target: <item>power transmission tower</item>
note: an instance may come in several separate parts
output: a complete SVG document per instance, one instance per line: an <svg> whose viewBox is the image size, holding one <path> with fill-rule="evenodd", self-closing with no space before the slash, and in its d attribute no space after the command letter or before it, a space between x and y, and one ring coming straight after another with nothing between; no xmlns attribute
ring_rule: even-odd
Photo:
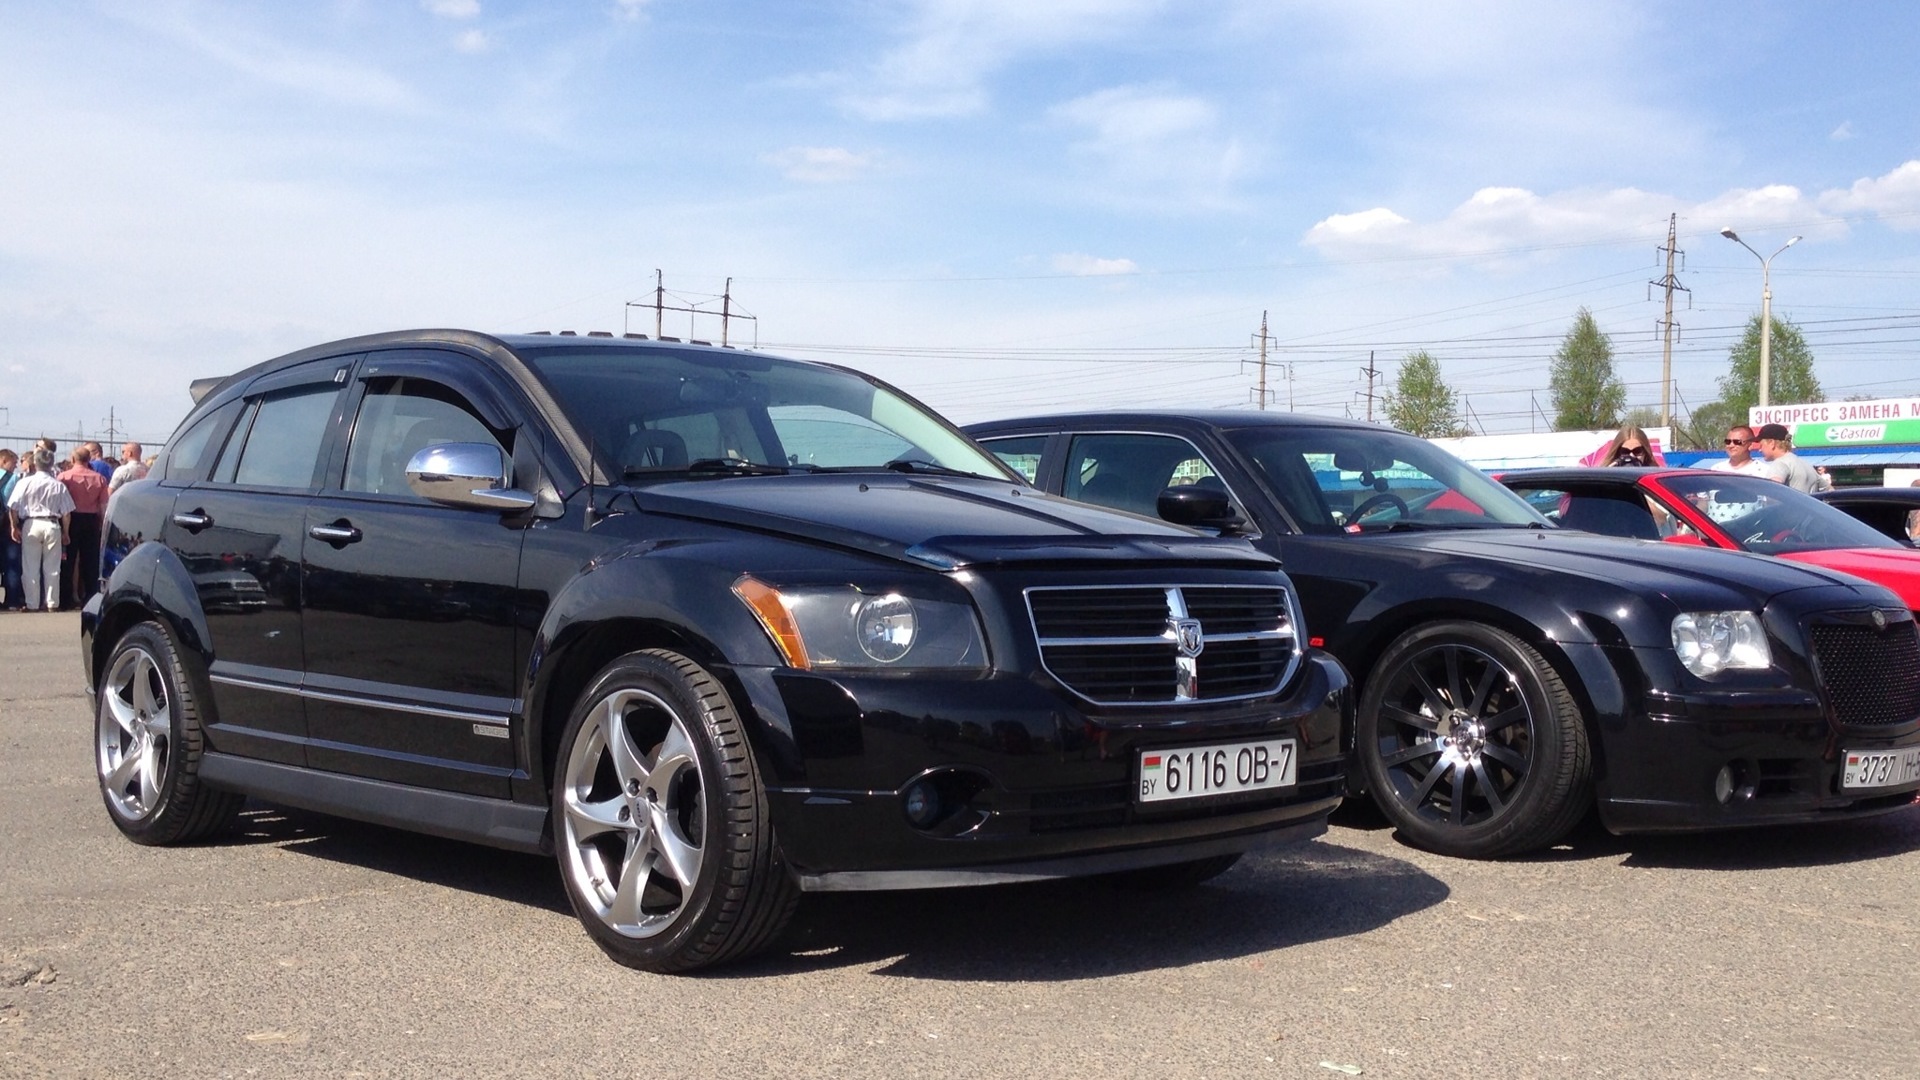
<svg viewBox="0 0 1920 1080"><path fill-rule="evenodd" d="M1673 386L1671 370L1671 353L1676 326L1673 320L1674 291L1687 292L1689 309L1691 305L1690 289L1679 284L1675 271L1676 256L1684 255L1677 248L1677 213L1670 215L1669 233L1665 247L1656 249L1666 254L1666 272L1664 278L1649 283L1650 287L1661 288L1665 294L1665 315L1656 324L1663 332L1663 353L1661 415L1661 425L1671 427Z"/></svg>
<svg viewBox="0 0 1920 1080"><path fill-rule="evenodd" d="M1365 393L1367 404L1367 411L1366 420L1371 423L1374 418L1373 404L1375 396L1374 384L1379 374L1375 366L1374 357L1374 352L1370 349L1368 366L1360 370L1367 376L1367 383Z"/></svg>
<svg viewBox="0 0 1920 1080"><path fill-rule="evenodd" d="M730 322L737 319L755 322L755 340L757 344L757 316L733 310L731 294L731 277L727 278L723 293L716 297L707 295L704 301L681 304L667 304L662 271L656 269L656 285L651 303L639 300L626 302L625 311L629 316L634 308L652 308L655 316L654 339L677 340L664 338L663 329L665 311L685 312L689 314L689 340L699 344L708 344L693 337L694 319L698 315L718 316L721 322L720 342L723 347L730 345ZM720 303L718 313L708 306L716 300Z"/></svg>
<svg viewBox="0 0 1920 1080"><path fill-rule="evenodd" d="M119 439L120 430L117 426L117 420L114 407L110 407L109 415L105 420L105 440L106 448L111 448Z"/></svg>
<svg viewBox="0 0 1920 1080"><path fill-rule="evenodd" d="M1256 340L1259 350L1259 367L1257 388L1254 392L1257 408L1264 412L1270 395L1267 385L1268 347L1274 340L1268 333L1268 312L1263 309L1261 326ZM1293 369L1290 363L1283 366L1288 385L1288 412L1294 409L1293 385Z"/></svg>

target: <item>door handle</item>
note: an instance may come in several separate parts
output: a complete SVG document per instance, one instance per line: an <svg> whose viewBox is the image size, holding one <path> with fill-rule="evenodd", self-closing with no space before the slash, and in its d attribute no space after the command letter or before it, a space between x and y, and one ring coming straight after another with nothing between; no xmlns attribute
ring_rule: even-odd
<svg viewBox="0 0 1920 1080"><path fill-rule="evenodd" d="M363 533L343 519L331 524L312 526L308 531L309 537L331 544L337 549L362 540Z"/></svg>
<svg viewBox="0 0 1920 1080"><path fill-rule="evenodd" d="M213 524L213 519L202 510L197 509L189 512L177 512L172 515L172 522L192 533L197 533Z"/></svg>

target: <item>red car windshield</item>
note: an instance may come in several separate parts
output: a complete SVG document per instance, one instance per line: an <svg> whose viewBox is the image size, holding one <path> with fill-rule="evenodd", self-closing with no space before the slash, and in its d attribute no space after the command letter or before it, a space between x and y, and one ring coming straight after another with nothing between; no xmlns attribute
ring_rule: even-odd
<svg viewBox="0 0 1920 1080"><path fill-rule="evenodd" d="M1904 549L1902 545L1841 511L1795 489L1762 477L1703 471L1664 476L1659 483L1676 496L1687 501L1716 524L1744 550L1766 555L1848 548L1877 548Z"/></svg>

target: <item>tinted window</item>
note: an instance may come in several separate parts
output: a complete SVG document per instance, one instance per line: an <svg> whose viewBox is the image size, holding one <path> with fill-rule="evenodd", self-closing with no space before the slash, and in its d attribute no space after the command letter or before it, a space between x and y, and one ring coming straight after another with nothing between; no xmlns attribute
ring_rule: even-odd
<svg viewBox="0 0 1920 1080"><path fill-rule="evenodd" d="M1476 469L1426 441L1395 431L1328 427L1259 427L1228 431L1227 436L1258 468L1301 530L1311 533L1354 533L1397 528L1452 528L1541 524L1544 520L1521 499Z"/></svg>
<svg viewBox="0 0 1920 1080"><path fill-rule="evenodd" d="M167 447L165 461L157 472L169 482L191 482L201 478L204 465L209 464L243 402L237 399L220 407L201 419Z"/></svg>
<svg viewBox="0 0 1920 1080"><path fill-rule="evenodd" d="M261 399L233 471L233 482L245 486L285 488L311 488L317 468L319 455L339 392L334 385L303 388Z"/></svg>
<svg viewBox="0 0 1920 1080"><path fill-rule="evenodd" d="M409 461L419 451L433 445L457 442L486 443L505 449L502 440L481 421L461 396L441 384L415 378L393 378L370 381L352 430L343 488L349 491L414 497L404 475Z"/></svg>
<svg viewBox="0 0 1920 1080"><path fill-rule="evenodd" d="M1153 517L1157 515L1158 496L1165 488L1200 483L1226 490L1197 449L1183 437L1145 434L1098 434L1077 436L1071 440L1064 493L1067 497Z"/></svg>
<svg viewBox="0 0 1920 1080"><path fill-rule="evenodd" d="M1003 462L1030 483L1037 483L1037 475L1047 436L1042 435L986 440L982 443Z"/></svg>
<svg viewBox="0 0 1920 1080"><path fill-rule="evenodd" d="M1664 481L1666 487L1714 519L1742 549L1766 555L1845 548L1901 548L1905 546L1835 508L1783 484L1760 477L1705 471L1673 476Z"/></svg>

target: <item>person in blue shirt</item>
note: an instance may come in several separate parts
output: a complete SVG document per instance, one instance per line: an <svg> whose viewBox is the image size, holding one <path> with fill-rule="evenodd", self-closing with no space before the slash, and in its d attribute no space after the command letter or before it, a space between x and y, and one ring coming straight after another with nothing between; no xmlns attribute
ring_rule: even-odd
<svg viewBox="0 0 1920 1080"><path fill-rule="evenodd" d="M21 610L25 607L22 579L21 545L13 541L10 528L0 527L0 590L4 590L4 598L0 600L0 610ZM4 507L12 495L19 478L18 455L12 449L0 448L0 507Z"/></svg>

